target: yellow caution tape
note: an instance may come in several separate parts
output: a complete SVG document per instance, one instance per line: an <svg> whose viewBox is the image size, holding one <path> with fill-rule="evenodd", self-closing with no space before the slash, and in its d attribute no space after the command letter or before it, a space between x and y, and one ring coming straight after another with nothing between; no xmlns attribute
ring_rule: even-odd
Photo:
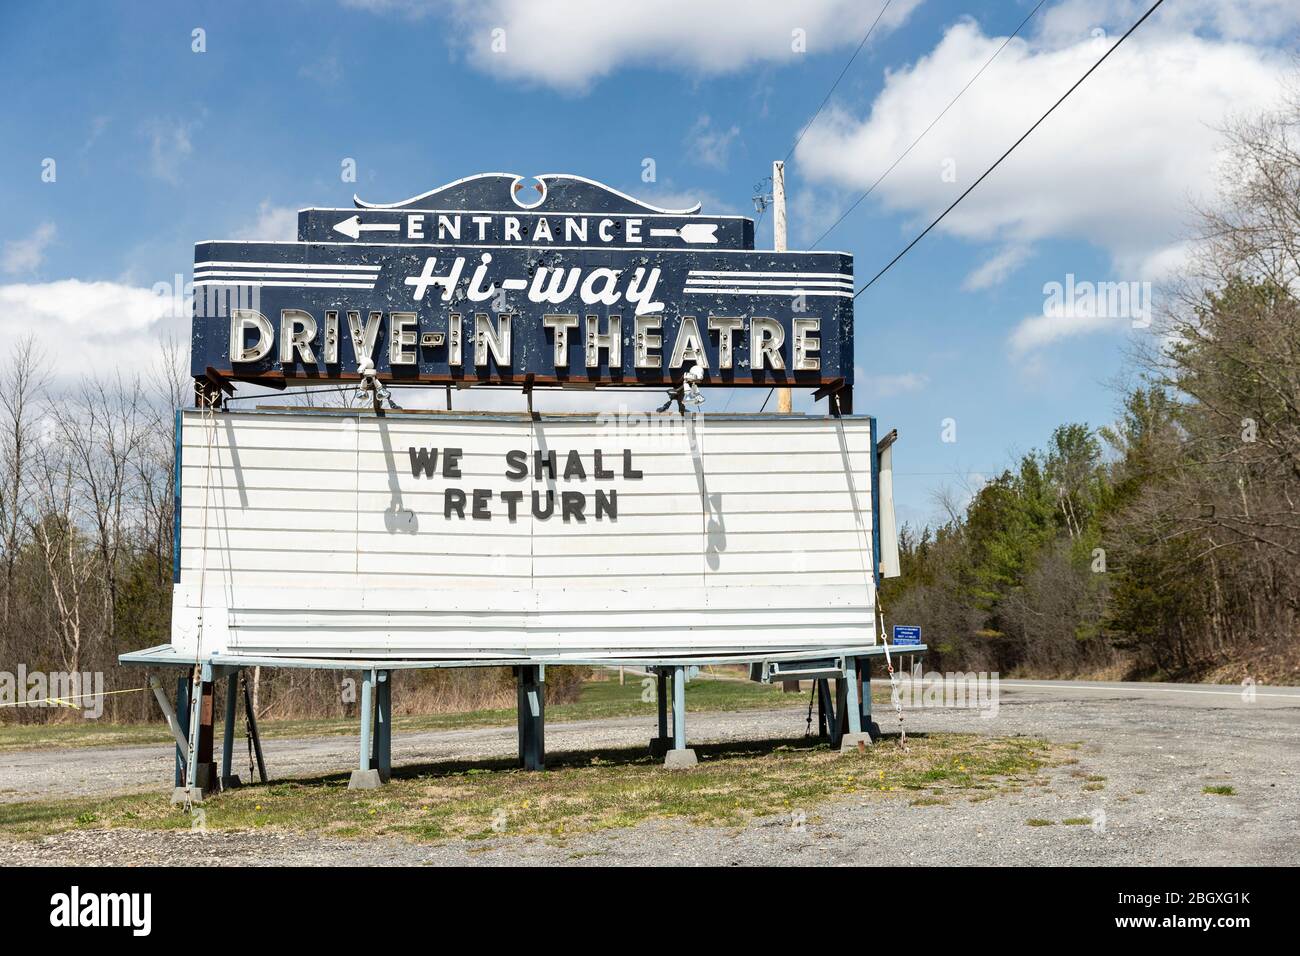
<svg viewBox="0 0 1300 956"><path fill-rule="evenodd" d="M77 709L69 701L91 698L95 698L143 691L149 689L144 687L103 692L99 693L79 695L63 698L56 698L48 697L41 699L32 699L11 703L0 703L0 707L10 707L31 706L41 704L65 706Z"/></svg>

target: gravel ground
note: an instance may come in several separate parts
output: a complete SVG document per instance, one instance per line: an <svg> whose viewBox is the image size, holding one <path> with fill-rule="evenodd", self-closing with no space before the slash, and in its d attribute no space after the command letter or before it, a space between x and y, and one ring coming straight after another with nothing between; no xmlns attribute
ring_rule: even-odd
<svg viewBox="0 0 1300 956"><path fill-rule="evenodd" d="M670 820L556 840L538 837L423 845L393 839L347 840L278 832L192 834L121 830L72 832L34 841L0 842L0 864L414 865L473 864L727 865L804 864L1293 865L1300 863L1300 695L1276 694L1247 705L1230 688L1223 692L1150 686L1004 685L996 718L950 709L909 711L908 730L1024 734L1080 745L1077 763L1043 772L1048 784L973 802L961 798L944 805L912 806L908 794L859 795L805 809L801 826L791 818L766 818L740 828L707 828ZM0 754L2 801L140 789L170 778L170 756L156 747ZM394 764L512 754L513 728L420 734L394 740ZM690 731L694 740L764 739L800 732L805 724L801 709L724 714L691 714ZM354 741L344 738L267 741L267 758L274 776L286 777L340 770L352 765ZM650 720L614 720L551 725L546 732L550 751L638 744L648 737ZM1235 796L1207 795L1202 787L1225 784L1235 787ZM1105 777L1103 789L1086 792L1084 775ZM1064 818L1092 818L1094 826L1065 826ZM1029 827L1030 818L1055 821L1053 826ZM894 722L881 712L887 732Z"/></svg>

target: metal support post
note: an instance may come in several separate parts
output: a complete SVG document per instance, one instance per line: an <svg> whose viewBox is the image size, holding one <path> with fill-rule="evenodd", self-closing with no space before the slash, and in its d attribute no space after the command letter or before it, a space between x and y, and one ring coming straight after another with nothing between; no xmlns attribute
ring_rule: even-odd
<svg viewBox="0 0 1300 956"><path fill-rule="evenodd" d="M205 661L195 667L189 678L191 698L188 702L188 714L186 764L182 785L173 790L172 804L192 804L201 803L205 794L217 788L216 764L213 760L214 724L213 668L210 662ZM194 693L194 678L197 678L197 693Z"/></svg>
<svg viewBox="0 0 1300 956"><path fill-rule="evenodd" d="M840 683L844 686L843 712L847 720L847 729L842 739L840 749L842 753L863 752L872 740L869 732L864 732L862 717L861 695L864 691L869 696L870 691L869 682L864 689L860 683L857 658L847 657L844 664L844 678Z"/></svg>
<svg viewBox="0 0 1300 956"><path fill-rule="evenodd" d="M374 762L381 781L387 783L391 776L391 703L392 671L378 671L375 693L374 724Z"/></svg>
<svg viewBox="0 0 1300 956"><path fill-rule="evenodd" d="M845 659L844 682L847 691L846 708L848 725L847 729L850 734L856 734L861 732L861 713L859 699L859 685L857 675L856 658L849 657Z"/></svg>
<svg viewBox="0 0 1300 956"><path fill-rule="evenodd" d="M264 785L268 780L257 721L248 680L245 675L243 682L243 690L247 728L255 753L259 778Z"/></svg>
<svg viewBox="0 0 1300 956"><path fill-rule="evenodd" d="M214 757L215 731L215 702L213 665L205 660L200 667L200 675L199 724L197 738L197 768L198 775L196 784L204 793L217 791L218 787L217 769Z"/></svg>
<svg viewBox="0 0 1300 956"><path fill-rule="evenodd" d="M824 693L824 679L814 679L814 688L817 706L818 736L819 741L828 740L829 736Z"/></svg>
<svg viewBox="0 0 1300 956"><path fill-rule="evenodd" d="M658 726L659 738L668 739L668 676L662 668L657 671L657 694Z"/></svg>
<svg viewBox="0 0 1300 956"><path fill-rule="evenodd" d="M651 757L662 758L673 746L673 739L669 732L668 719L668 700L669 692L667 671L663 668L656 668L656 682L657 736L650 741L649 750Z"/></svg>
<svg viewBox="0 0 1300 956"><path fill-rule="evenodd" d="M189 696L190 676L183 671L177 679L176 710L177 720L182 735L188 740L191 713ZM188 743L184 749L179 744L176 748L175 761L174 787L178 789L185 787Z"/></svg>
<svg viewBox="0 0 1300 956"><path fill-rule="evenodd" d="M685 693L686 677L686 668L682 666L674 666L672 678L673 702L673 748L665 756L665 767L671 769L682 769L695 766L698 761L694 750L686 747Z"/></svg>
<svg viewBox="0 0 1300 956"><path fill-rule="evenodd" d="M544 726L545 692L540 665L524 665L515 668L517 683L517 718L519 757L520 766L526 770L543 770L545 765Z"/></svg>
<svg viewBox="0 0 1300 956"><path fill-rule="evenodd" d="M863 731L868 734L873 741L880 739L881 733L879 725L874 721L872 708L871 687L872 659L868 657L859 658L858 674L860 683L861 725Z"/></svg>
<svg viewBox="0 0 1300 956"><path fill-rule="evenodd" d="M837 747L842 740L847 728L847 696L846 681L842 678L836 678L834 684L834 710L835 730L837 738Z"/></svg>
<svg viewBox="0 0 1300 956"><path fill-rule="evenodd" d="M239 689L239 668L231 668L228 672L224 713L221 782L222 790L240 786L242 781L233 771L233 757L236 711Z"/></svg>
<svg viewBox="0 0 1300 956"><path fill-rule="evenodd" d="M816 681L818 702L822 716L822 725L826 740L832 748L838 748L841 743L841 721L843 717L843 700L839 701L838 710L836 701L832 694L829 678L821 678ZM835 697L842 697L842 686L836 686Z"/></svg>
<svg viewBox="0 0 1300 956"><path fill-rule="evenodd" d="M374 717L374 689L376 681L376 670L370 669L362 672L362 686L360 726L359 768L352 773L349 783L349 789L373 789L381 785L379 772L371 767L372 732Z"/></svg>

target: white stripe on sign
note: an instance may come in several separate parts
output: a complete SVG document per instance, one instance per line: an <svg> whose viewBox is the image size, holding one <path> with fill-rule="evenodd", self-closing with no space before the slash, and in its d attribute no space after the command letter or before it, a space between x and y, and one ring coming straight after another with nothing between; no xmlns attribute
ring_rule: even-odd
<svg viewBox="0 0 1300 956"><path fill-rule="evenodd" d="M854 297L851 291L803 289L798 287L790 288L757 288L753 287L741 288L695 288L688 287L683 290L688 294L764 295L790 297L802 295L807 296L833 296L849 298Z"/></svg>
<svg viewBox="0 0 1300 956"><path fill-rule="evenodd" d="M222 261L204 261L195 263L195 269L208 268L229 268L275 270L321 270L377 272L383 267L379 265L347 264L336 264L322 263L316 264Z"/></svg>
<svg viewBox="0 0 1300 956"><path fill-rule="evenodd" d="M836 279L853 281L852 274L834 273L767 272L730 271L718 270L690 270L688 276L717 276L731 278L772 278L795 279Z"/></svg>
<svg viewBox="0 0 1300 956"><path fill-rule="evenodd" d="M258 279L290 279L294 278L318 280L339 279L355 280L370 279L371 275L355 273L288 273L248 272L213 270L206 270L201 272L197 271L193 274L196 280L202 278L234 277Z"/></svg>
<svg viewBox="0 0 1300 956"><path fill-rule="evenodd" d="M243 286L276 287L327 288L343 288L373 290L373 283L311 282L306 281L280 282L256 280L242 281L230 279L211 279L194 281L194 286Z"/></svg>
<svg viewBox="0 0 1300 956"><path fill-rule="evenodd" d="M852 283L840 280L827 280L821 279L801 280L753 279L741 276L723 278L689 278L685 281L687 286L735 285L742 282L747 285L760 286L830 287L844 289L852 289Z"/></svg>

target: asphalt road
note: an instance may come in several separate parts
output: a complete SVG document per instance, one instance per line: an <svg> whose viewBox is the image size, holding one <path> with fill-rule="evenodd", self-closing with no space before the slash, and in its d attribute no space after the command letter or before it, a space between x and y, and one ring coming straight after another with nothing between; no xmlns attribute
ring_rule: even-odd
<svg viewBox="0 0 1300 956"><path fill-rule="evenodd" d="M1044 785L974 803L959 800L936 806L913 806L907 794L847 798L808 809L804 825L769 817L740 829L715 829L668 820L568 839L561 845L538 838L511 838L429 846L394 840L350 841L296 834L210 834L78 831L33 843L0 843L0 864L206 862L258 865L289 863L330 865L474 863L741 864L1271 864L1300 865L1300 688L1034 681L1000 681L996 711L922 706L907 709L904 721L910 732L949 731L1028 735L1078 745L1078 764L1047 770ZM11 801L157 788L163 794L170 784L171 754L162 746L0 753L0 800ZM507 755L515 749L513 727L399 735L394 740L394 764ZM787 710L689 715L688 736L695 741L777 738L804 730L803 702ZM346 770L355 764L355 738L267 740L267 759L273 778ZM637 745L651 736L653 717L548 725L549 751ZM888 733L897 727L891 710L878 704L876 717ZM1204 794L1209 785L1230 785L1234 796ZM1071 816L1092 818L1095 826L1058 825ZM1102 790L1084 790L1086 776L1105 778ZM1053 826L1029 827L1030 819L1052 820Z"/></svg>
<svg viewBox="0 0 1300 956"><path fill-rule="evenodd" d="M1024 699L1030 698L1069 700L1075 697L1109 699L1124 696L1189 706L1253 709L1274 707L1291 708L1300 706L1300 687L1281 687L1228 685L1116 682L1000 680L1001 693ZM888 681L875 681L876 686L888 687Z"/></svg>

